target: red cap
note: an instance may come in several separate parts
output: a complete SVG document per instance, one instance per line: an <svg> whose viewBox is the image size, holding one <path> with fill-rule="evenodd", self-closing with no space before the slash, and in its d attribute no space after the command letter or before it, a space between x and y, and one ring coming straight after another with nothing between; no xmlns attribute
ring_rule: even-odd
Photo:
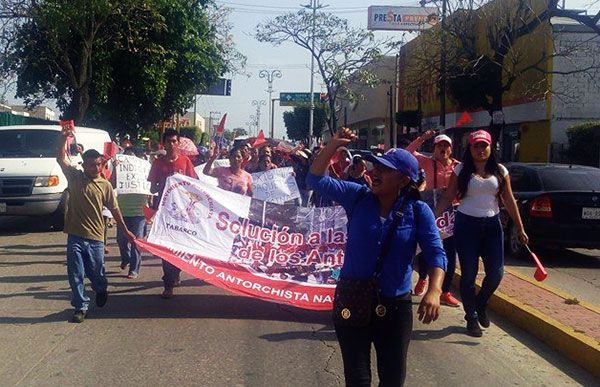
<svg viewBox="0 0 600 387"><path fill-rule="evenodd" d="M479 131L472 132L469 136L469 144L473 145L474 144L478 142L484 142L489 145L490 145L492 141L490 133L484 130L477 130Z"/></svg>

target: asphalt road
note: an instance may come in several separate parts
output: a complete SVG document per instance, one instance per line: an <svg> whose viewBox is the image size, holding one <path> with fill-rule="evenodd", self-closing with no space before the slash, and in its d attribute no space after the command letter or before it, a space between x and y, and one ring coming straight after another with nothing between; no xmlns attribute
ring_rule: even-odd
<svg viewBox="0 0 600 387"><path fill-rule="evenodd" d="M120 270L113 236L107 261L110 297L107 305L102 309L92 308L89 318L82 324L69 323L72 312L69 302L70 295L64 262L65 235L59 232L48 232L42 221L0 220L0 384L36 386L103 385L126 386L151 385L254 386L326 386L343 385L341 357L327 313L316 313L233 295L187 276L172 300L161 300L160 260L150 257L145 258L140 278L128 281ZM461 309L444 308L441 320L427 327L416 321L409 353L407 385L446 386L482 385L491 386L520 385L598 385L598 380L541 343L496 316L492 316L492 327L487 329L482 340L465 336Z"/></svg>

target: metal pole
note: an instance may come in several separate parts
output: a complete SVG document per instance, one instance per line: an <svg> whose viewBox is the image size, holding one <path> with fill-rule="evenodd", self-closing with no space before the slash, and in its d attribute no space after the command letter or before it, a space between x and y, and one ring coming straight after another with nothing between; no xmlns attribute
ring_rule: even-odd
<svg viewBox="0 0 600 387"><path fill-rule="evenodd" d="M311 51L310 93L310 101L309 124L309 137L309 147L312 147L312 134L314 123L314 112L315 108L314 97L314 70L315 60L314 56L315 48L316 22L316 10L325 7L324 5L320 5L318 0L311 0L309 5L303 5L303 7L312 10L312 28Z"/></svg>
<svg viewBox="0 0 600 387"><path fill-rule="evenodd" d="M273 83L274 78L281 78L282 74L280 70L274 69L276 70L262 70L258 73L260 78L266 78L268 82L268 87L267 91L269 95L269 101L272 101ZM274 135L273 120L271 119L272 115L271 105L269 105L269 119L268 121L270 125L269 130L270 137L273 138Z"/></svg>
<svg viewBox="0 0 600 387"><path fill-rule="evenodd" d="M442 2L441 37L441 53L440 74L440 113L439 124L444 130L446 123L446 56L446 14L447 0L443 0Z"/></svg>
<svg viewBox="0 0 600 387"><path fill-rule="evenodd" d="M312 30L311 53L311 65L310 88L310 103L309 122L309 126L308 130L309 134L309 148L312 148L312 143L314 120L314 112L315 108L314 97L314 61L315 39L315 24L316 12L318 0L314 0L314 4L312 7ZM311 0L311 5L313 2Z"/></svg>
<svg viewBox="0 0 600 387"><path fill-rule="evenodd" d="M271 138L274 138L274 113L275 101L277 101L280 99L278 98L273 98L275 99L271 99Z"/></svg>

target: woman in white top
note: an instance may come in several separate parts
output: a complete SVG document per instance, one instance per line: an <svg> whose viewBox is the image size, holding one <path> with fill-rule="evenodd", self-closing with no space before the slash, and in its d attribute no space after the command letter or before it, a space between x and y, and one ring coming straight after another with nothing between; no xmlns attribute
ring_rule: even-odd
<svg viewBox="0 0 600 387"><path fill-rule="evenodd" d="M512 191L508 171L504 166L498 163L495 155L491 148L491 135L483 129L469 134L469 145L464 154L462 163L456 166L454 172L451 176L446 193L435 209L436 218L456 198L460 199L460 204L457 210L454 227L454 235L461 268L461 277L460 290L467 321L467 334L476 337L482 337L482 331L480 325L487 328L490 324L486 314L486 307L490 298L500 284L503 274L504 259L503 240L503 232L499 217L499 199L501 199L508 213L519 231L519 238L523 244L528 242ZM479 263L480 256L484 264L485 274L480 292L475 295L475 284Z"/></svg>

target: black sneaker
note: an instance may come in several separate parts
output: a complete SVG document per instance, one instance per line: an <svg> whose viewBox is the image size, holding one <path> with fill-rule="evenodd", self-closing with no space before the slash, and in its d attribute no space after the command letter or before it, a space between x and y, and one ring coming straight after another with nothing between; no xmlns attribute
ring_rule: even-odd
<svg viewBox="0 0 600 387"><path fill-rule="evenodd" d="M467 333L469 336L476 337L482 337L482 331L477 320L478 319L469 319L471 320L467 320Z"/></svg>
<svg viewBox="0 0 600 387"><path fill-rule="evenodd" d="M83 310L76 310L74 313L71 321L74 323L81 323L84 321L87 314L87 311Z"/></svg>
<svg viewBox="0 0 600 387"><path fill-rule="evenodd" d="M478 320L480 325L485 328L489 328L490 326L490 322L487 316L486 309L484 308L477 308L477 310Z"/></svg>
<svg viewBox="0 0 600 387"><path fill-rule="evenodd" d="M106 304L108 296L108 293L106 292L99 292L97 293L96 294L96 304L98 307L102 307Z"/></svg>

